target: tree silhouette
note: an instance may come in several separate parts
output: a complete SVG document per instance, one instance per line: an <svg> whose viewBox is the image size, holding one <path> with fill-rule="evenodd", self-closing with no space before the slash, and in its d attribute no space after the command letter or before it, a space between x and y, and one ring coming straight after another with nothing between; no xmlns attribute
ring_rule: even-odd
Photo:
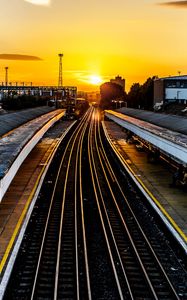
<svg viewBox="0 0 187 300"><path fill-rule="evenodd" d="M142 109L151 110L153 109L153 103L154 87L154 83L155 75L154 77L150 77L141 85L138 83L134 83L131 87L129 92L127 96L127 103L128 107L138 108Z"/></svg>

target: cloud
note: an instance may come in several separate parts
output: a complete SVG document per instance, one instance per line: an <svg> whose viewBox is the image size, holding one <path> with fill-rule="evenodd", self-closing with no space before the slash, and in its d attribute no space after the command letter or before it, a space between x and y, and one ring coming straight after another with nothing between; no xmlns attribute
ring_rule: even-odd
<svg viewBox="0 0 187 300"><path fill-rule="evenodd" d="M166 6L172 6L178 8L187 8L187 1L175 1L173 2L169 1L171 2L159 3L159 5Z"/></svg>
<svg viewBox="0 0 187 300"><path fill-rule="evenodd" d="M9 60L27 60L34 61L38 61L42 60L42 59L36 56L27 55L17 54L0 54L0 59Z"/></svg>
<svg viewBox="0 0 187 300"><path fill-rule="evenodd" d="M25 1L35 5L40 5L49 6L51 1L49 0L23 0Z"/></svg>

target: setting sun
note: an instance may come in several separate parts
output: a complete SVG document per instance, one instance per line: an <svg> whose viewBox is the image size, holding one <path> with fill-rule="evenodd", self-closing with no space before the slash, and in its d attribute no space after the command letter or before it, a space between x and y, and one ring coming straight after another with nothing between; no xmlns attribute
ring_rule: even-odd
<svg viewBox="0 0 187 300"><path fill-rule="evenodd" d="M91 84L96 85L103 83L102 82L102 80L100 76L96 75L91 75L90 78L90 80L89 80Z"/></svg>

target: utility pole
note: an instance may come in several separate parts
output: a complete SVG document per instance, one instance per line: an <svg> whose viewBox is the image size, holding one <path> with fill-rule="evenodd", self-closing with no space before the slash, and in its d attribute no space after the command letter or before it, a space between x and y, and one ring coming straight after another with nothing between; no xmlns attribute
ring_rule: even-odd
<svg viewBox="0 0 187 300"><path fill-rule="evenodd" d="M5 67L5 85L7 88L8 84L8 67Z"/></svg>
<svg viewBox="0 0 187 300"><path fill-rule="evenodd" d="M61 52L59 55L58 53L59 59L59 74L58 83L58 87L62 87L63 86L62 75L62 59L63 55Z"/></svg>

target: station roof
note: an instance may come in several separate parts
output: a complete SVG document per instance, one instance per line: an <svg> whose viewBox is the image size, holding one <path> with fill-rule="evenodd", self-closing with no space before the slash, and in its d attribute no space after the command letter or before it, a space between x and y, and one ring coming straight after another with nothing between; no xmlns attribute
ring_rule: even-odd
<svg viewBox="0 0 187 300"><path fill-rule="evenodd" d="M20 110L16 112L6 113L8 112L4 113L2 109L2 114L0 114L0 137L4 135L8 132L35 118L54 110L54 108L46 106L42 106L44 107L37 107L28 109Z"/></svg>
<svg viewBox="0 0 187 300"><path fill-rule="evenodd" d="M187 80L187 75L180 75L176 76L171 76L159 78L155 78L155 82L157 80Z"/></svg>
<svg viewBox="0 0 187 300"><path fill-rule="evenodd" d="M187 135L187 117L165 114L157 113L138 109L126 108L122 108L117 110L119 112L129 116L134 117L139 119L156 125L162 127L169 129L169 130L181 133Z"/></svg>
<svg viewBox="0 0 187 300"><path fill-rule="evenodd" d="M0 179L4 177L5 176L21 151L30 140L36 133L39 129L43 127L49 120L56 116L60 113L66 110L59 109L58 110L52 111L46 114L40 116L15 129L0 139Z"/></svg>

